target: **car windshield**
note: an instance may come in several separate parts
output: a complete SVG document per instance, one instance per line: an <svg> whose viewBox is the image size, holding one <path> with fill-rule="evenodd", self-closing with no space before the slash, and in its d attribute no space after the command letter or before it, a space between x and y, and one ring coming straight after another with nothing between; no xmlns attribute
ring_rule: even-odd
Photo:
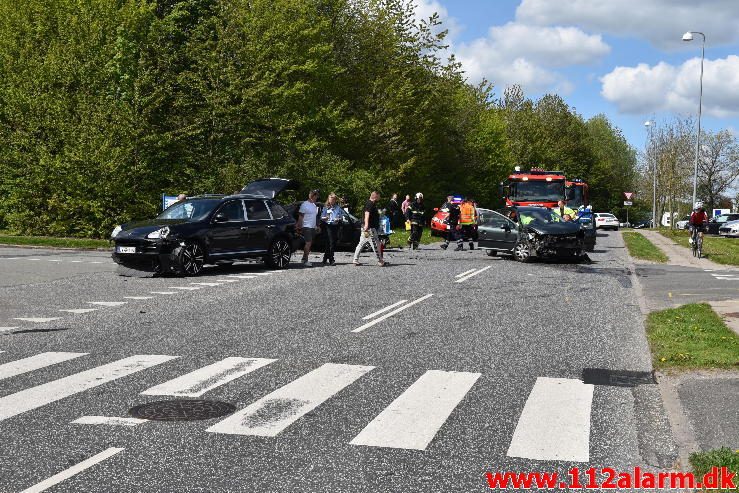
<svg viewBox="0 0 739 493"><path fill-rule="evenodd" d="M565 185L564 181L554 181L550 182L542 181L533 181L512 181L510 184L510 199L514 201L539 201L556 202L563 199Z"/></svg>
<svg viewBox="0 0 739 493"><path fill-rule="evenodd" d="M582 205L584 205L584 186L573 186L573 197L568 201L567 205L572 208L575 209L579 208Z"/></svg>
<svg viewBox="0 0 739 493"><path fill-rule="evenodd" d="M557 214L547 209L533 209L531 210L519 210L519 215L521 223L525 225L533 223L545 224L563 222L562 218Z"/></svg>
<svg viewBox="0 0 739 493"><path fill-rule="evenodd" d="M194 200L187 200L175 203L157 216L157 219L175 219L193 221L198 221L206 218L211 211L220 203L220 199L198 199Z"/></svg>

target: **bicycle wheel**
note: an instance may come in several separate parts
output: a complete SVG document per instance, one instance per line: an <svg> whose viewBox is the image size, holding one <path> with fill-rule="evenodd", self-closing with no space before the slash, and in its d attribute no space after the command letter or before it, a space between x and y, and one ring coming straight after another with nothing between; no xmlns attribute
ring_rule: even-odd
<svg viewBox="0 0 739 493"><path fill-rule="evenodd" d="M698 238L697 258L700 259L702 256L702 249L703 239L700 235Z"/></svg>
<svg viewBox="0 0 739 493"><path fill-rule="evenodd" d="M691 245L692 249L692 253L694 257L697 257L698 245L698 239L695 237L694 237Z"/></svg>

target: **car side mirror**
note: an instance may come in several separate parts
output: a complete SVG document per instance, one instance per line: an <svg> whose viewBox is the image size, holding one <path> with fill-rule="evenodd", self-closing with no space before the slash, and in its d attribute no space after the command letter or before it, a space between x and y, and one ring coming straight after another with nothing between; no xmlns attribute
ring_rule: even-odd
<svg viewBox="0 0 739 493"><path fill-rule="evenodd" d="M226 215L222 213L217 213L214 217L213 222L218 223L222 223L227 221L228 219Z"/></svg>

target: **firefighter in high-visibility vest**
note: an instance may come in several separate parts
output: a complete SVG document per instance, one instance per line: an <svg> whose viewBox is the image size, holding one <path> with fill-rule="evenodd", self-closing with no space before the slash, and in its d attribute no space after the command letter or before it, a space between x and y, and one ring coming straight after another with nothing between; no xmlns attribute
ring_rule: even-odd
<svg viewBox="0 0 739 493"><path fill-rule="evenodd" d="M470 250L474 250L474 244L473 240L475 231L475 226L477 225L478 217L477 211L472 202L469 198L465 198L464 202L460 205L459 224L460 229L457 241L457 247L454 251L459 251L464 250L463 245L465 241L469 241Z"/></svg>
<svg viewBox="0 0 739 493"><path fill-rule="evenodd" d="M565 219L565 216L569 216L571 221L575 217L576 211L572 209L567 206L565 200L559 200L557 206L551 209L554 213L560 216L560 218Z"/></svg>

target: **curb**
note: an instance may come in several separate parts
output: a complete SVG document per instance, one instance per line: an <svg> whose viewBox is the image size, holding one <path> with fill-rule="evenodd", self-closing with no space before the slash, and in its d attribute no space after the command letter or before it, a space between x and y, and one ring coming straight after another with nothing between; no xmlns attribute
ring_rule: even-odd
<svg viewBox="0 0 739 493"><path fill-rule="evenodd" d="M88 248L80 247L63 247L55 246L33 245L16 244L4 243L0 243L0 248L18 248L41 249L51 250L72 251L94 251L107 252L111 251L111 248L93 247Z"/></svg>

